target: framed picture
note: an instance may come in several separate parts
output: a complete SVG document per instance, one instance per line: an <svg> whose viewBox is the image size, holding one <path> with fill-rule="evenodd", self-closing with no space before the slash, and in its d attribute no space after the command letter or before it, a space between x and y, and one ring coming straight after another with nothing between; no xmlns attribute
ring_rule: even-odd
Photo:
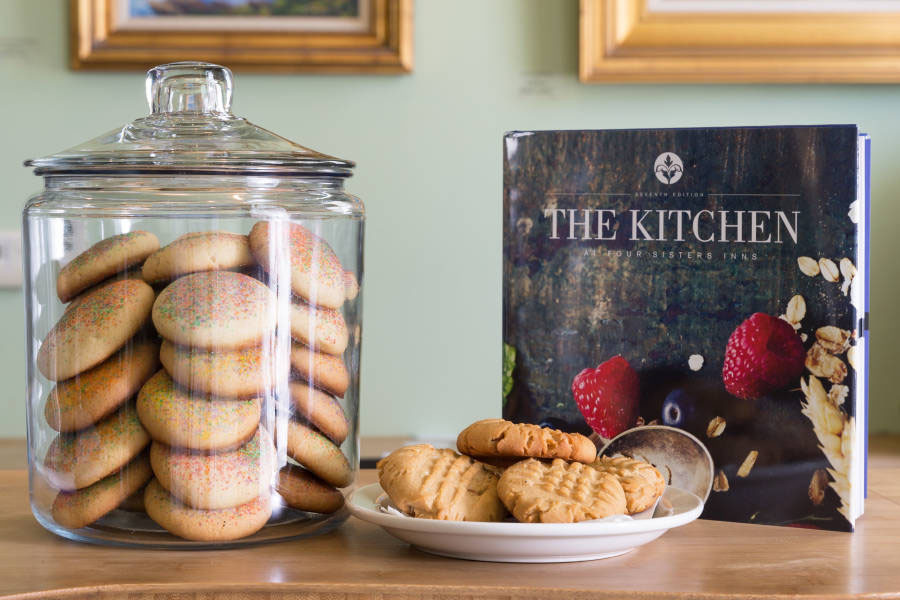
<svg viewBox="0 0 900 600"><path fill-rule="evenodd" d="M399 73L411 71L413 66L413 0L71 0L71 64L73 69L145 69L157 64L179 60L199 60L222 63L236 69L276 72Z"/></svg>
<svg viewBox="0 0 900 600"><path fill-rule="evenodd" d="M900 0L580 0L580 79L585 82L715 82L900 83Z"/></svg>

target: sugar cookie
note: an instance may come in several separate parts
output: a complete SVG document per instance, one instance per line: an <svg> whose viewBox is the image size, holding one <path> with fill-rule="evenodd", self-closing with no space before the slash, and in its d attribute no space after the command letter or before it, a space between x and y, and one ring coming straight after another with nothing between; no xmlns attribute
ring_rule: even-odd
<svg viewBox="0 0 900 600"><path fill-rule="evenodd" d="M155 441L150 448L150 460L155 475L160 484L181 502L194 508L211 509L229 508L247 503L262 495L267 495L274 476L275 450L270 437L262 428L245 444L234 450L207 454L177 450Z"/></svg>
<svg viewBox="0 0 900 600"><path fill-rule="evenodd" d="M277 259L277 253L272 252L272 243L280 244L282 234L285 245L284 249L289 253L291 280L291 287L295 294L315 305L330 308L338 308L343 304L345 297L344 271L339 260L330 246L323 240L301 225L295 223L275 222L271 227L269 222L263 221L255 224L250 231L249 240L251 250L258 262L267 272L271 273L272 262Z"/></svg>
<svg viewBox="0 0 900 600"><path fill-rule="evenodd" d="M144 263L142 271L143 278L150 283L164 282L185 274L204 271L240 269L256 264L250 252L247 236L223 231L203 231L184 234L166 246L150 255Z"/></svg>
<svg viewBox="0 0 900 600"><path fill-rule="evenodd" d="M148 378L159 368L159 344L154 340L138 339L128 343L116 353L98 365L58 384L49 392L44 412L47 423L56 431L65 432L80 430L101 420L116 410L137 392Z"/></svg>
<svg viewBox="0 0 900 600"><path fill-rule="evenodd" d="M344 496L337 490L303 468L288 464L279 471L276 489L288 505L299 510L318 513L334 513L344 505Z"/></svg>
<svg viewBox="0 0 900 600"><path fill-rule="evenodd" d="M164 367L179 384L194 391L222 396L244 397L261 395L273 388L276 382L275 371L275 358L268 349L261 346L251 346L235 350L220 350L212 351L175 345L163 340L160 351L160 359Z"/></svg>
<svg viewBox="0 0 900 600"><path fill-rule="evenodd" d="M569 433L525 423L514 423L501 419L486 419L474 423L463 430L457 438L457 447L461 453L478 458L483 457L523 458L528 457L552 459L553 458L589 463L596 459L596 447L590 439L577 433Z"/></svg>
<svg viewBox="0 0 900 600"><path fill-rule="evenodd" d="M661 473L652 465L646 462L622 456L612 457L603 456L597 459L591 466L601 471L615 476L623 487L626 499L628 513L632 514L644 511L652 506L665 490L666 483Z"/></svg>
<svg viewBox="0 0 900 600"><path fill-rule="evenodd" d="M497 485L498 496L517 520L530 523L568 523L626 514L626 502L624 490L616 477L579 462L567 462L561 459L554 459L550 464L533 458L529 458L512 465L504 471Z"/></svg>
<svg viewBox="0 0 900 600"><path fill-rule="evenodd" d="M450 449L437 449L428 444L419 444L400 448L378 462L377 466L380 484L397 508L410 516L441 520L470 521L501 521L507 513L497 494L498 475L495 470L467 456L462 456Z"/></svg>
<svg viewBox="0 0 900 600"><path fill-rule="evenodd" d="M270 498L267 494L237 507L214 510L208 510L192 508L180 502L168 493L155 478L147 486L144 499L147 514L157 523L173 534L188 540L217 542L234 540L249 536L258 531L265 525L271 514Z"/></svg>
<svg viewBox="0 0 900 600"><path fill-rule="evenodd" d="M339 402L332 396L304 382L295 381L290 383L290 391L292 403L296 415L308 422L339 446L346 439L349 428L348 420Z"/></svg>
<svg viewBox="0 0 900 600"><path fill-rule="evenodd" d="M287 442L287 454L292 458L328 483L336 487L346 487L352 482L353 474L350 464L338 446L319 433L305 425L291 419L288 423Z"/></svg>
<svg viewBox="0 0 900 600"><path fill-rule="evenodd" d="M339 310L318 307L314 307L302 301L294 301L291 305L290 321L291 325L291 334L294 339L320 352L335 355L341 355L348 345L349 333L344 317Z"/></svg>
<svg viewBox="0 0 900 600"><path fill-rule="evenodd" d="M154 234L144 231L134 231L103 239L73 259L59 271L57 282L57 293L61 302L67 302L89 287L142 262L159 247L159 241Z"/></svg>
<svg viewBox="0 0 900 600"><path fill-rule="evenodd" d="M47 379L58 381L70 378L99 364L109 357L131 339L146 321L154 301L154 292L148 284L138 279L121 279L101 285L79 300L77 306L65 312L43 341L38 352L36 363L39 370Z"/></svg>
<svg viewBox="0 0 900 600"><path fill-rule="evenodd" d="M175 280L162 291L153 305L152 318L158 332L166 339L177 344L214 350L219 349L234 349L259 344L264 337L274 332L274 295L267 286L250 276L228 271L208 271L188 275Z"/></svg>
<svg viewBox="0 0 900 600"><path fill-rule="evenodd" d="M299 344L292 344L290 361L292 367L298 375L311 384L342 398L349 386L350 380L349 373L343 361L340 357L312 351L307 347Z"/></svg>
<svg viewBox="0 0 900 600"><path fill-rule="evenodd" d="M346 300L351 301L356 298L360 290L360 286L355 274L350 271L345 271L344 275Z"/></svg>
<svg viewBox="0 0 900 600"><path fill-rule="evenodd" d="M51 443L44 460L47 478L56 489L69 490L84 488L120 469L142 451L150 443L150 437L139 421L133 402L129 403L99 423L75 434L59 434Z"/></svg>
<svg viewBox="0 0 900 600"><path fill-rule="evenodd" d="M78 529L91 524L118 507L127 499L143 487L152 476L150 465L146 454L142 454L119 471L85 488L69 492L63 491L58 494L51 508L51 515L56 523L69 529Z"/></svg>
<svg viewBox="0 0 900 600"><path fill-rule="evenodd" d="M195 395L176 384L165 370L160 370L145 383L138 394L137 403L138 416L152 438L169 446L206 451L236 448L252 437L258 428L261 411L261 400L255 397L247 399L209 397L204 394Z"/></svg>

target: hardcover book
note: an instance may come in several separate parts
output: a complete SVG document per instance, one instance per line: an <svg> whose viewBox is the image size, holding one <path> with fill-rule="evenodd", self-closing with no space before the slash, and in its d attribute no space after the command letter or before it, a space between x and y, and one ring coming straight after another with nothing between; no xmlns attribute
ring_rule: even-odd
<svg viewBox="0 0 900 600"><path fill-rule="evenodd" d="M599 445L628 431L656 424L687 431L705 446L715 466L703 518L851 531L863 509L866 435L868 171L869 139L850 124L822 126L511 132L504 138L503 417L592 435Z"/></svg>

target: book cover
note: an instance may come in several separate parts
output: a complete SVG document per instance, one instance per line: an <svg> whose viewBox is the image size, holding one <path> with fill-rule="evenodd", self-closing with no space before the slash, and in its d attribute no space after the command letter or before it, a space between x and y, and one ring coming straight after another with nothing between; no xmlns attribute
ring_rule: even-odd
<svg viewBox="0 0 900 600"><path fill-rule="evenodd" d="M853 126L826 126L511 132L504 138L503 332L504 342L503 417L592 435L599 443L629 429L657 423L686 430L703 442L713 459L715 475L703 518L851 531L862 508L864 490L867 327L867 139Z"/></svg>

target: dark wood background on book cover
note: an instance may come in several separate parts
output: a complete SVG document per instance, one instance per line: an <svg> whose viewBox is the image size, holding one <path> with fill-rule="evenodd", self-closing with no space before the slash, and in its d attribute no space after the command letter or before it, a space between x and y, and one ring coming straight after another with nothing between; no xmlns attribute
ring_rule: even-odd
<svg viewBox="0 0 900 600"><path fill-rule="evenodd" d="M664 397L678 389L690 419L682 426L703 440L731 483L730 493L711 493L704 516L708 518L781 524L796 523L845 530L849 524L835 511L840 501L830 488L822 505L812 506L807 490L814 470L828 467L808 419L801 414L802 391L792 388L752 401L736 399L725 391L721 375L725 346L732 331L754 312L782 315L791 296L801 294L807 303L804 332L827 324L853 330L857 317L839 284L801 274L796 259L801 256L856 259L857 230L847 213L856 195L856 126L823 127L529 132L507 134L504 151L504 341L518 351L513 386L503 408L507 418L589 431L570 393L572 380L581 371L621 353L638 372L641 383L640 415L647 421L659 418ZM777 243L630 241L631 224L628 209L800 211L797 242ZM615 241L565 239L569 227L560 225L560 239L551 239L551 220L543 215L546 208L616 209L620 234ZM662 152L675 152L685 163L681 180L669 186L656 180L653 163ZM755 467L748 478L738 479L734 474L750 449L760 453ZM716 415L727 419L727 435L706 439L706 423ZM690 354L704 356L703 368L695 373L686 366ZM850 386L849 405L857 386L853 369L844 383ZM702 252L704 257L687 258L687 252Z"/></svg>

